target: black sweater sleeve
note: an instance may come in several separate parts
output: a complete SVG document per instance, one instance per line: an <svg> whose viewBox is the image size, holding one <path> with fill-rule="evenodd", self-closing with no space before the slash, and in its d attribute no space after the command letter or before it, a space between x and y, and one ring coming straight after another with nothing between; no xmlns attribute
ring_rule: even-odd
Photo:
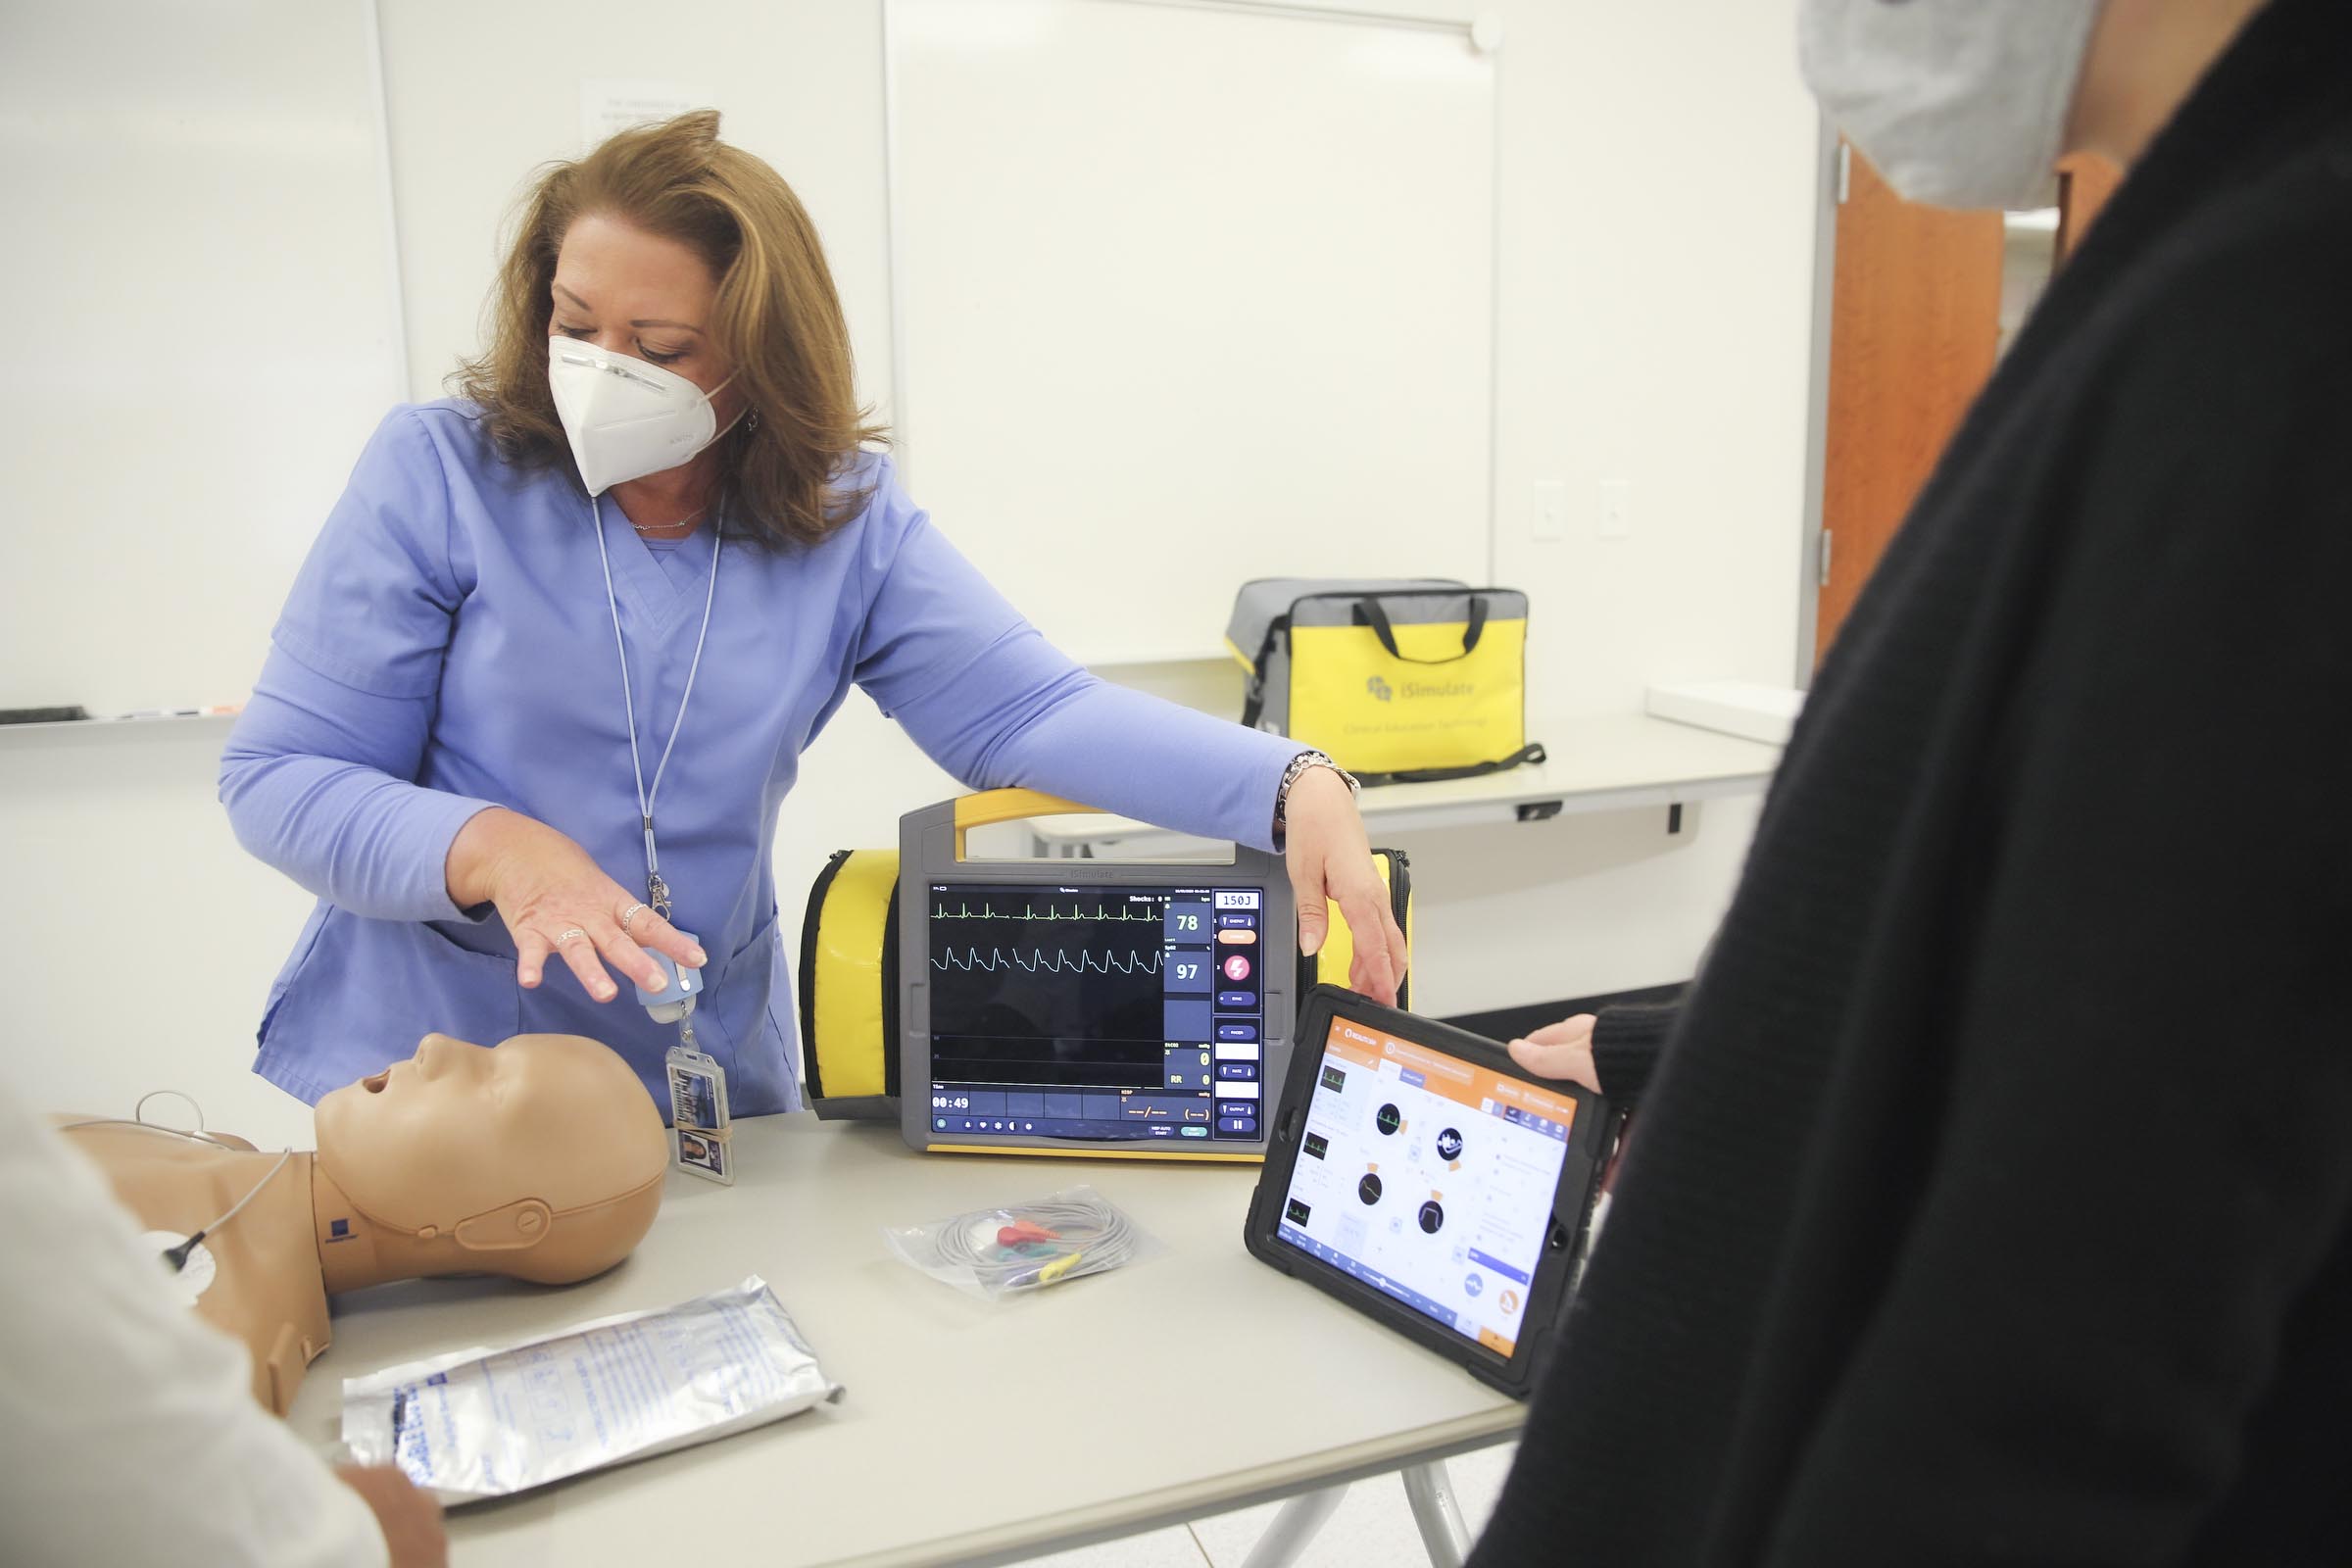
<svg viewBox="0 0 2352 1568"><path fill-rule="evenodd" d="M2352 920L2352 369L2294 341L2314 317L2284 310L2244 265L2216 269L2230 289L2197 290L2100 379L2109 392L2062 450L2081 526L2049 563L2039 638L2009 679L2009 720L1977 768L1971 922L1947 938L1957 955L1934 1171L1878 1299L1783 1489L1769 1563L2172 1563L2184 1556L2230 1487L2267 1400L2287 1326L2312 1302L2352 1221L2352 996L2342 951ZM2317 313L2346 310L2340 287L2291 270L2335 266L2351 248L2339 226L2267 275Z"/></svg>
<svg viewBox="0 0 2352 1568"><path fill-rule="evenodd" d="M1592 1055L1601 1092L1615 1102L1628 1102L1638 1099L1645 1088L1680 1012L1680 1003L1615 1004L1598 1010L1592 1044Z"/></svg>

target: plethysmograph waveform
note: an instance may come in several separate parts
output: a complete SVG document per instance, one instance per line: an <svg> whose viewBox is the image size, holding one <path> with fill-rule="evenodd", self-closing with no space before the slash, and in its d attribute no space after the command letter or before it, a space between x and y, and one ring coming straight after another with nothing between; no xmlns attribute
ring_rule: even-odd
<svg viewBox="0 0 2352 1568"><path fill-rule="evenodd" d="M1105 953L1099 956L1086 951L1075 954L1038 952L1027 954L993 950L984 956L974 947L960 956L952 951L932 959L935 969L995 972L1016 968L1031 973L1064 973L1138 974L1158 972L1162 955L1159 950L1122 955Z"/></svg>
<svg viewBox="0 0 2352 1568"><path fill-rule="evenodd" d="M1115 923L1129 922L1159 923L1163 916L1156 906L1122 906L1114 910L1101 906L1092 913L1085 912L1074 904L1072 911L1063 914L1054 905L1042 913L1032 909L1004 912L994 911L993 905L985 902L981 910L972 910L967 903L959 903L958 908L951 913L942 903L934 906L934 920L956 920L979 919L1024 921L1074 921Z"/></svg>

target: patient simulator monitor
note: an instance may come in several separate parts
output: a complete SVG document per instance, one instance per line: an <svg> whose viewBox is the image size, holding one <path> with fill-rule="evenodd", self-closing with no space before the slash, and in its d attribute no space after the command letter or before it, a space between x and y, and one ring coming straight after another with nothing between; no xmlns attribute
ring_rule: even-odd
<svg viewBox="0 0 2352 1568"><path fill-rule="evenodd" d="M1287 873L1278 858L1237 846L1226 862L983 861L965 858L965 829L1037 812L1041 803L997 792L913 812L903 820L897 918L902 978L902 1130L914 1148L1256 1158L1266 1150L1266 1097L1287 1069L1297 970L1296 920Z"/></svg>

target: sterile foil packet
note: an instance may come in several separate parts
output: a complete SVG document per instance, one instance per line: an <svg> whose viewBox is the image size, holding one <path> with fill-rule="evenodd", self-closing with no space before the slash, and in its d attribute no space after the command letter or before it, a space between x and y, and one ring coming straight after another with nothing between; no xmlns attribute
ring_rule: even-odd
<svg viewBox="0 0 2352 1568"><path fill-rule="evenodd" d="M503 1350L472 1348L401 1365L344 1383L343 1442L359 1465L396 1464L414 1483L452 1505L520 1493L575 1475L724 1438L840 1398L845 1390L828 1378L768 1285L755 1274L736 1287L665 1308L615 1315Z"/></svg>

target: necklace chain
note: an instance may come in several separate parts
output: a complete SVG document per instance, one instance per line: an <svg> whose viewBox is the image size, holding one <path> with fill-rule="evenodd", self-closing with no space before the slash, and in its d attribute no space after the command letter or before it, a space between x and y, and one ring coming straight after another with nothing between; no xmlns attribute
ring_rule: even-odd
<svg viewBox="0 0 2352 1568"><path fill-rule="evenodd" d="M641 536L649 533L688 526L698 521L710 508L707 504L682 517L669 522L655 524L642 524L631 521L631 528Z"/></svg>

